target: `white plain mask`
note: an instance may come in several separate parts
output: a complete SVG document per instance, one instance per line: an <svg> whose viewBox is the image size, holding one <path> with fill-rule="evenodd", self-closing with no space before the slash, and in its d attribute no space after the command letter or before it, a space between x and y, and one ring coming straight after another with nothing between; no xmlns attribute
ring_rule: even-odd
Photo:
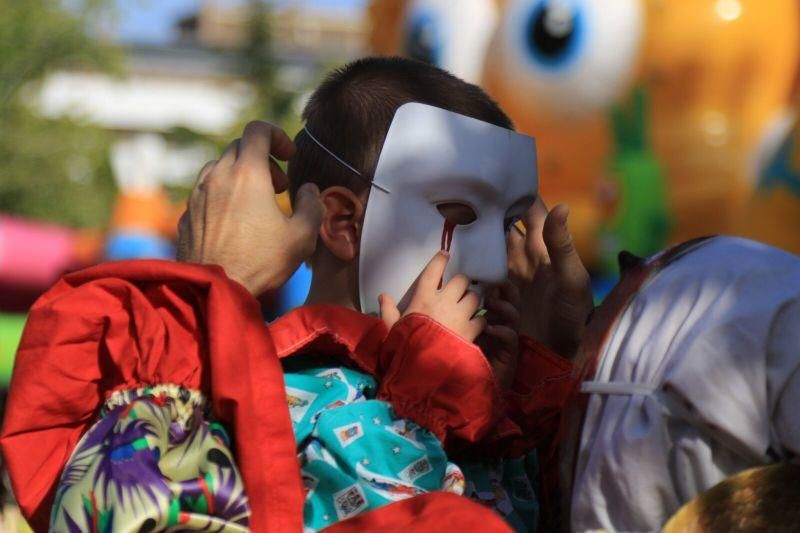
<svg viewBox="0 0 800 533"><path fill-rule="evenodd" d="M447 203L465 204L474 210L477 219L468 224L455 226L450 247L450 258L443 280L445 284L454 274L463 273L474 283L470 288L482 295L485 288L505 281L508 273L505 231L508 223L521 217L534 201L537 193L537 166L535 140L531 137L472 118L424 104L410 103L402 106L396 111L381 152L367 204L360 245L359 286L361 311L367 313L379 313L378 295L386 292L403 308L407 294L416 278L441 246L446 222L436 206Z"/></svg>

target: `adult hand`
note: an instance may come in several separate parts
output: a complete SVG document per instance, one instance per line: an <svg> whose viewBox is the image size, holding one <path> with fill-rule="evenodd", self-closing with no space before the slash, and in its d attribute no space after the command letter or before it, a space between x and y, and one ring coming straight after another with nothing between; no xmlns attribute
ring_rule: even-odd
<svg viewBox="0 0 800 533"><path fill-rule="evenodd" d="M285 191L289 183L286 175L270 157L288 161L294 154L295 146L283 130L264 122L254 121L246 125L241 139L230 144L218 160L207 163L200 172L189 200L187 210L180 220L177 259L181 261L222 266L228 276L245 286L252 294L257 295L282 285L303 261L313 253L324 210L317 187L310 183L300 188L296 197L293 215L287 218L280 210L274 194Z"/></svg>
<svg viewBox="0 0 800 533"><path fill-rule="evenodd" d="M498 384L504 390L510 389L515 376L519 352L520 312L520 296L518 288L512 282L507 282L492 289L486 296L484 300L487 325L483 334L478 338L476 342L486 356L491 365Z"/></svg>
<svg viewBox="0 0 800 533"><path fill-rule="evenodd" d="M454 275L442 289L438 288L449 259L449 252L439 251L429 262L416 281L409 304L402 316L406 316L412 313L418 313L426 315L455 333L468 342L473 342L486 327L486 319L474 316L480 307L480 297L474 292L469 290L470 280L463 274ZM384 293L379 296L380 316L390 329L401 316L397 305L389 295Z"/></svg>
<svg viewBox="0 0 800 533"><path fill-rule="evenodd" d="M588 318L593 308L593 302L590 278L576 251L567 223L568 209L565 205L558 205L548 214L547 209L541 199L537 200L522 218L527 233L511 230L508 241L510 278L520 288L521 300L521 325L520 332L537 340L558 354L571 359L577 350Z"/></svg>

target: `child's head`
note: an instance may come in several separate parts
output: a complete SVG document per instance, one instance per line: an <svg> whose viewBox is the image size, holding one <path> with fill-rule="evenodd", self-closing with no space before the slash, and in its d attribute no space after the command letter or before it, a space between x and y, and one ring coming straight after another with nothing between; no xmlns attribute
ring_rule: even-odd
<svg viewBox="0 0 800 533"><path fill-rule="evenodd" d="M430 256L421 259L407 255L409 248L442 230L442 219L465 225L477 219L482 206L494 214L473 224L471 248L489 244L497 263L469 277L478 281L497 282L507 275L503 218L521 214L520 205L530 205L535 194L535 151L532 140L510 132L511 121L481 89L432 66L403 58L366 58L350 64L330 75L312 95L302 115L307 127L294 139L298 150L289 165L290 193L294 194L301 185L310 182L319 186L326 211L320 229L320 240L311 264L314 271L311 301L333 301L359 307L358 255L367 263L364 272L389 272L389 277L371 281L385 291L403 286L403 292ZM378 210L384 219L375 227L375 213L371 213L370 229L380 228L377 250L378 261L363 256L362 232L368 196L371 205L377 201L370 191L372 182L385 196ZM387 157L394 162L392 194L377 183L388 176L377 165ZM483 191L493 189L485 201L455 201L465 198L457 193L477 189ZM400 126L390 150L386 133ZM331 298L334 287L341 287L343 292ZM397 246L384 246L385 239L392 240ZM375 290L368 290L371 308ZM323 299L315 296L320 290L328 294ZM456 260L451 266L457 268L465 266ZM391 239L394 232L400 232L400 239ZM373 182L377 170L383 177ZM399 121L401 107L406 115ZM432 244L425 244L425 255ZM374 257L376 246L370 245Z"/></svg>
<svg viewBox="0 0 800 533"><path fill-rule="evenodd" d="M366 191L373 176L383 143L396 110L405 103L415 102L427 104L481 120L504 128L513 129L511 121L492 99L480 88L464 81L432 65L400 57L370 57L355 61L331 73L313 93L305 107L302 116L307 127L322 144L361 173L361 178L335 160L302 132L295 140L298 152L289 165L290 194L294 195L300 186L308 182L315 183L322 191L332 186L342 186L357 193Z"/></svg>

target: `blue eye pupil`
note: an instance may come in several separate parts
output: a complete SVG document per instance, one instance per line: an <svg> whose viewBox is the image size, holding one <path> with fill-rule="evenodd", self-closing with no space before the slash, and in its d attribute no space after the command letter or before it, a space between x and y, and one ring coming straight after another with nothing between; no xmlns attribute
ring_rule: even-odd
<svg viewBox="0 0 800 533"><path fill-rule="evenodd" d="M530 53L541 63L552 66L561 66L573 56L581 36L582 17L578 9L563 0L552 0L541 4L532 12L527 24L525 36Z"/></svg>

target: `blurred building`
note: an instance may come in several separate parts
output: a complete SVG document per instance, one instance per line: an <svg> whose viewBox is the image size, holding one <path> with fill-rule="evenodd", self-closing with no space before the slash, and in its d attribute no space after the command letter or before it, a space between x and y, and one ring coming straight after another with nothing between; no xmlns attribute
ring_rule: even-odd
<svg viewBox="0 0 800 533"><path fill-rule="evenodd" d="M117 180L122 190L146 188L161 184L190 184L200 165L214 155L208 144L189 145L171 143L164 134L176 128L185 128L201 134L214 136L227 135L243 118L254 97L254 91L243 78L241 52L248 35L248 5L203 1L197 13L177 22L175 40L167 46L126 46L124 72L121 76L80 70L59 71L48 76L42 86L36 105L45 116L78 116L112 130L120 138L112 153ZM274 55L277 65L276 82L282 89L300 96L319 80L322 70L364 54L365 39L364 22L360 17L301 6L293 6L270 12L269 17Z"/></svg>

